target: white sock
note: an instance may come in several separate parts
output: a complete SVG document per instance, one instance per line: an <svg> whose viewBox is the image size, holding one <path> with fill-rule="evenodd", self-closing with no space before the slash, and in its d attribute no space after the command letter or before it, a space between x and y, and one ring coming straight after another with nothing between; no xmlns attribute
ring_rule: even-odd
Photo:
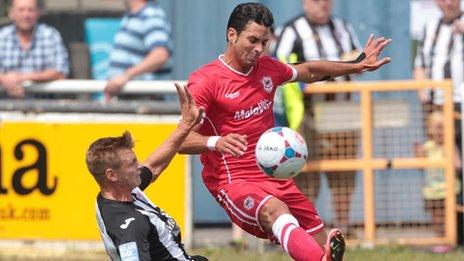
<svg viewBox="0 0 464 261"><path fill-rule="evenodd" d="M275 237L282 243L283 238L281 238L282 232L283 229L285 225L290 224L288 223L293 224L297 227L299 227L299 223L295 217L293 215L289 214L281 214L276 220L272 226L272 230Z"/></svg>

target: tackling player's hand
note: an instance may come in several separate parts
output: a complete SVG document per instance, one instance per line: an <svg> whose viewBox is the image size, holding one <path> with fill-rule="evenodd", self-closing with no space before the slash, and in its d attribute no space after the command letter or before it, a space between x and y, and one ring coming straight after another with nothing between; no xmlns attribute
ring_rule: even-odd
<svg viewBox="0 0 464 261"><path fill-rule="evenodd" d="M390 57L386 57L380 60L379 61L379 56L384 47L388 45L391 41L391 39L387 39L383 37L377 38L375 40L373 34L371 34L365 46L364 51L366 55L365 59L364 59L359 63L361 66L361 71L373 71L377 69L387 63L391 61Z"/></svg>
<svg viewBox="0 0 464 261"><path fill-rule="evenodd" d="M184 124L187 128L191 129L192 128L203 120L204 114L204 107L197 107L194 99L186 87L182 86L177 83L175 84L179 98L180 105L181 109L181 124Z"/></svg>
<svg viewBox="0 0 464 261"><path fill-rule="evenodd" d="M247 149L247 139L246 141L247 136L233 133L227 135L222 137L217 141L216 146L216 150L223 153L227 153L232 155L236 157L239 157L243 155Z"/></svg>

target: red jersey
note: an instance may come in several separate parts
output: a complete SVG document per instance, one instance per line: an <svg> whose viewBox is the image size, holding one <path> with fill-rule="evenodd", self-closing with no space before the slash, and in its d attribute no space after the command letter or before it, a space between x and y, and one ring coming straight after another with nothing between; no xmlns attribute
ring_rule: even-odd
<svg viewBox="0 0 464 261"><path fill-rule="evenodd" d="M224 136L230 133L236 133L242 135L247 135L248 146L244 155L237 158L229 154L223 154L216 151L209 151L202 154L201 159L204 167L203 172L203 180L210 191L215 191L220 187L233 181L241 179L254 180L272 179L263 173L257 166L255 156L255 146L261 134L274 125L273 106L275 92L277 87L296 78L296 69L275 59L266 56L259 59L256 65L252 67L248 73L244 74L235 70L223 62L221 57L195 71L190 77L188 83L189 90L195 98L197 105L205 108L206 117L198 132L206 136Z"/></svg>

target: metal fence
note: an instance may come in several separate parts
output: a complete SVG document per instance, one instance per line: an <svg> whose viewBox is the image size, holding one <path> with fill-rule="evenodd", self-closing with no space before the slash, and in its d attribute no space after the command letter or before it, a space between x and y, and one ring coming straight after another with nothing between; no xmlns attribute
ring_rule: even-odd
<svg viewBox="0 0 464 261"><path fill-rule="evenodd" d="M121 98L116 98L110 101L104 101L102 94L106 81L86 80L60 80L52 82L36 84L30 83L25 83L26 94L27 98L23 99L0 99L0 111L20 111L28 113L53 112L83 113L87 112L104 113L121 113L144 114L178 114L180 113L174 81L131 81L126 85L121 93ZM181 84L185 84L185 81L177 81Z"/></svg>
<svg viewBox="0 0 464 261"><path fill-rule="evenodd" d="M328 95L337 95L341 93L351 93L352 99L314 101L310 104L306 103L305 118L302 130L307 139L310 155L305 171L296 178L298 185L310 198L314 199L321 215L328 225L339 226L347 231L349 242L353 244L456 244L456 206L455 153L453 119L453 102L451 98L451 83L446 81L442 82L424 81L419 82L407 81L389 82L354 83L312 85L305 89L305 96ZM445 92L445 102L442 108L423 106L416 97L417 90L431 88ZM318 195L320 186L329 186L328 195Z"/></svg>

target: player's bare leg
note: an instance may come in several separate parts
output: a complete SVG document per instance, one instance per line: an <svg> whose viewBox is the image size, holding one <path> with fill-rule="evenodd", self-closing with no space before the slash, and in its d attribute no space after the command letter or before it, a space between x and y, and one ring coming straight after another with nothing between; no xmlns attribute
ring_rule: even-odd
<svg viewBox="0 0 464 261"><path fill-rule="evenodd" d="M311 261L311 260L339 261L343 260L344 246L345 248L342 232L331 232L327 241L327 236L325 231L321 231L312 236L306 233L306 231L300 227L298 222L295 217L291 214L285 203L276 198L270 198L259 211L258 216L260 224L265 231L273 234L279 241L284 250L295 260ZM333 250L337 251L333 254Z"/></svg>
<svg viewBox="0 0 464 261"><path fill-rule="evenodd" d="M322 230L311 236L314 238L321 248L321 249L325 249L326 242L327 240L327 233L325 229L323 230Z"/></svg>

